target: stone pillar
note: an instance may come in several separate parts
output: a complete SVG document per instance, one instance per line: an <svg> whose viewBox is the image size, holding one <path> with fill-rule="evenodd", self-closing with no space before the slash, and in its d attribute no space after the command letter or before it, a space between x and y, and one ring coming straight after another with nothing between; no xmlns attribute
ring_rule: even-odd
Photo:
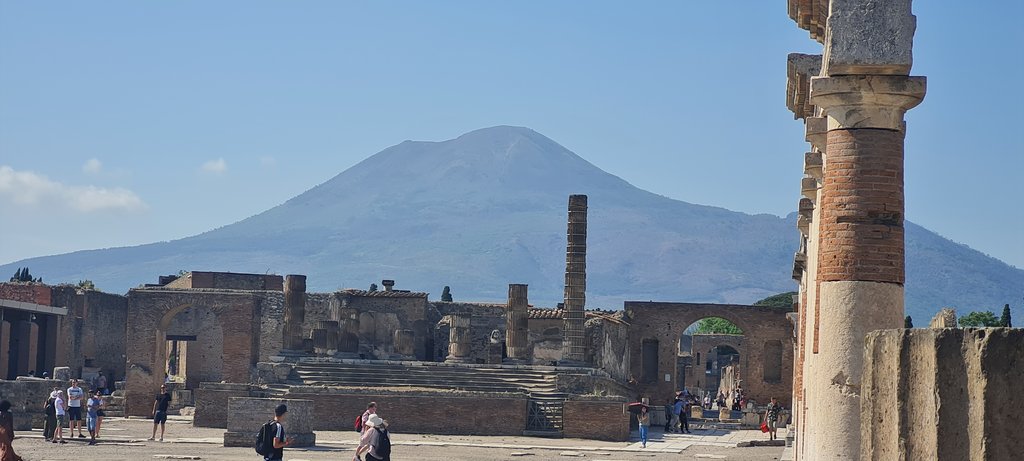
<svg viewBox="0 0 1024 461"><path fill-rule="evenodd" d="M395 330L393 339L394 347L394 352L398 359L415 359L415 331L408 329Z"/></svg>
<svg viewBox="0 0 1024 461"><path fill-rule="evenodd" d="M570 195L568 206L567 246L563 317L563 340L562 359L559 364L582 366L586 355L586 342L584 338L586 275L587 195Z"/></svg>
<svg viewBox="0 0 1024 461"><path fill-rule="evenodd" d="M394 286L396 281L392 280L382 280L382 286L384 287L384 291L388 292L393 291Z"/></svg>
<svg viewBox="0 0 1024 461"><path fill-rule="evenodd" d="M302 275L286 275L284 283L284 295L285 305L283 335L283 345L285 349L296 351L304 349L303 326L305 313L306 293L306 277Z"/></svg>
<svg viewBox="0 0 1024 461"><path fill-rule="evenodd" d="M510 284L508 291L508 301L506 313L506 346L507 362L525 362L527 358L528 326L528 284Z"/></svg>
<svg viewBox="0 0 1024 461"><path fill-rule="evenodd" d="M844 75L832 77L815 77L811 83L811 100L828 118L827 147L818 215L817 296L813 354L817 354L813 373L804 376L805 384L813 389L806 422L814 426L816 433L806 448L806 459L855 459L860 452L860 403L864 340L867 333L874 330L901 327L904 313L904 259L903 114L920 103L925 93L925 78L896 75Z"/></svg>
<svg viewBox="0 0 1024 461"><path fill-rule="evenodd" d="M8 379L9 367L10 341L11 337L11 323L5 320L0 323L0 379Z"/></svg>
<svg viewBox="0 0 1024 461"><path fill-rule="evenodd" d="M449 352L445 361L453 363L465 363L471 361L471 315L467 312L453 312L449 314L450 323Z"/></svg>
<svg viewBox="0 0 1024 461"><path fill-rule="evenodd" d="M312 330L311 335L313 341L314 353L321 356L332 356L337 352L339 331L338 322L333 320L329 321L318 321L316 327Z"/></svg>
<svg viewBox="0 0 1024 461"><path fill-rule="evenodd" d="M359 335L360 327L359 312L355 309L340 307L332 315L333 319L339 323L339 334L337 350L337 355L342 358L357 358L359 350Z"/></svg>

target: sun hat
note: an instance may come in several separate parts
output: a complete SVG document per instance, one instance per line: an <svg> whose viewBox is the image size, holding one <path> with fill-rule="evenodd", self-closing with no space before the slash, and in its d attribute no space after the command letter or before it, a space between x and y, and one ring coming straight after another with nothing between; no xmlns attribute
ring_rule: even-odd
<svg viewBox="0 0 1024 461"><path fill-rule="evenodd" d="M370 414L367 419L366 425L372 427L377 427L383 424L383 419L376 414Z"/></svg>

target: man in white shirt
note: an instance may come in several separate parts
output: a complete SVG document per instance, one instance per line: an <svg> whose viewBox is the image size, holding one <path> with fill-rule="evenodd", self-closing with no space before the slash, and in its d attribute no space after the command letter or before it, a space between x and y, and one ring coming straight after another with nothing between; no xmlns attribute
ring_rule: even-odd
<svg viewBox="0 0 1024 461"><path fill-rule="evenodd" d="M84 391L78 385L78 379L71 379L71 386L67 390L68 401L67 404L67 413L69 421L69 436L73 437L75 428L78 427L78 438L85 438L81 431L82 427L81 421L82 417L81 411L84 398Z"/></svg>
<svg viewBox="0 0 1024 461"><path fill-rule="evenodd" d="M56 426L52 442L64 444L66 443L62 436L62 429L65 417L66 416L65 405L61 391L58 390L54 392L54 403L56 418Z"/></svg>

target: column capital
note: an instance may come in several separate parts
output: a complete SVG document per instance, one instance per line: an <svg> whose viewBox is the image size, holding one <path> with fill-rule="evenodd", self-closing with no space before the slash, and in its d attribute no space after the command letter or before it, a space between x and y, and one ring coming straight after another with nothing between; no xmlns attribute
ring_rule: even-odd
<svg viewBox="0 0 1024 461"><path fill-rule="evenodd" d="M878 128L899 131L903 131L903 116L906 111L918 105L923 100L926 90L926 78L922 76L878 75L846 75L831 77L816 77L811 79L811 102L820 108L828 118L828 129Z"/></svg>
<svg viewBox="0 0 1024 461"><path fill-rule="evenodd" d="M825 152L826 146L826 137L828 129L828 124L827 117L809 117L805 118L805 140L820 152Z"/></svg>

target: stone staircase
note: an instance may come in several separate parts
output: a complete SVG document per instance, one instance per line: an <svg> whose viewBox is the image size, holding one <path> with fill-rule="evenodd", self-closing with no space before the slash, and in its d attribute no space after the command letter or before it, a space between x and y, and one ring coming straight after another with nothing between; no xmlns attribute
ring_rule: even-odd
<svg viewBox="0 0 1024 461"><path fill-rule="evenodd" d="M124 389L117 389L110 395L103 397L104 403L103 410L106 418L119 417L124 417Z"/></svg>
<svg viewBox="0 0 1024 461"><path fill-rule="evenodd" d="M373 388L393 388L398 387L455 390L478 392L503 392L533 394L542 396L556 395L556 373L552 371L494 367L464 367L413 365L362 362L358 363L300 363L295 366L293 377L297 384Z"/></svg>

